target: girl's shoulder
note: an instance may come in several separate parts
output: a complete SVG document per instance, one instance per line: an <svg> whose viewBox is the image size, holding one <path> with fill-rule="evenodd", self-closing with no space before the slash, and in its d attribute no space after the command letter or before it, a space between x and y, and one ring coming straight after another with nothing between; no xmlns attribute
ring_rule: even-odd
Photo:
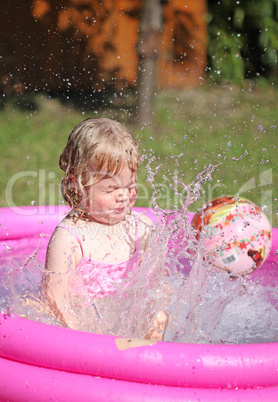
<svg viewBox="0 0 278 402"><path fill-rule="evenodd" d="M67 217L65 217L56 227L50 239L49 244L53 250L60 249L67 249L71 250L74 248L80 248L82 235L83 232L78 223Z"/></svg>
<svg viewBox="0 0 278 402"><path fill-rule="evenodd" d="M80 248L78 240L72 233L70 229L71 223L65 217L56 228L53 233L49 241L47 249L46 258L46 262L45 266L47 270L54 272L68 272L69 269L74 267L76 258L75 255L77 249L80 255Z"/></svg>
<svg viewBox="0 0 278 402"><path fill-rule="evenodd" d="M76 229L74 224L73 224L71 220L66 217L57 225L50 239L50 244L56 244L58 248L59 246L60 248L62 242L62 244L66 244L69 242L67 241L72 241L72 233L76 233Z"/></svg>
<svg viewBox="0 0 278 402"><path fill-rule="evenodd" d="M74 221L71 217L67 216L57 225L56 229L57 227L57 229L61 227L63 228L65 226L71 228L75 228L77 225L77 221Z"/></svg>
<svg viewBox="0 0 278 402"><path fill-rule="evenodd" d="M80 235L84 230L84 226L86 226L86 222L82 221L79 219L73 219L72 217L68 216L66 216L58 225L55 230L66 229L70 232Z"/></svg>

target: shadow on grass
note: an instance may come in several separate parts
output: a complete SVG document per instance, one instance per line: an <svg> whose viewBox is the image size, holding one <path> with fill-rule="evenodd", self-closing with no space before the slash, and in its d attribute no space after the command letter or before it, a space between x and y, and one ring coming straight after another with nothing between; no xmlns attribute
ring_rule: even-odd
<svg viewBox="0 0 278 402"><path fill-rule="evenodd" d="M119 91L115 91L115 89L107 89L100 91L81 90L77 91L73 90L61 91L55 91L39 92L16 94L3 94L0 98L0 110L2 110L9 104L13 109L21 111L38 111L40 107L39 95L42 95L46 98L53 99L57 99L63 107L68 107L87 112L100 111L104 109L119 109L123 108L127 110L132 110L135 108L136 100L135 92L133 89L129 89L124 92Z"/></svg>

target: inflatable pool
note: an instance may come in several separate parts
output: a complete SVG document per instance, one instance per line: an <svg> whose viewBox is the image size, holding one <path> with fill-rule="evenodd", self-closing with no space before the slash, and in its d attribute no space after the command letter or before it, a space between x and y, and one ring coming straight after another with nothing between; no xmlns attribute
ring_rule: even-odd
<svg viewBox="0 0 278 402"><path fill-rule="evenodd" d="M93 334L45 324L2 313L0 317L0 399L12 401L126 401L247 401L274 401L278 399L278 343L226 345L166 343L134 339L127 339L106 335ZM66 208L62 207L40 207L1 208L0 219L1 257L24 252L28 255L38 248L37 258L43 262L49 237L57 223L63 218ZM274 251L278 248L278 229L273 229L273 248L264 266L254 273L254 278L262 276L277 284L278 258ZM150 217L154 219L153 211L147 211Z"/></svg>

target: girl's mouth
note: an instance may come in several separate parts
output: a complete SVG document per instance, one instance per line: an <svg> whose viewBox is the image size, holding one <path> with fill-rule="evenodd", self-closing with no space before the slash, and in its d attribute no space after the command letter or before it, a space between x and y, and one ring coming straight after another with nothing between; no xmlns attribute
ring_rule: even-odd
<svg viewBox="0 0 278 402"><path fill-rule="evenodd" d="M125 208L119 208L115 209L116 214L117 213L121 213L125 211L126 210L126 206Z"/></svg>
<svg viewBox="0 0 278 402"><path fill-rule="evenodd" d="M123 213L128 211L128 205L118 208L115 208L114 211L119 214Z"/></svg>

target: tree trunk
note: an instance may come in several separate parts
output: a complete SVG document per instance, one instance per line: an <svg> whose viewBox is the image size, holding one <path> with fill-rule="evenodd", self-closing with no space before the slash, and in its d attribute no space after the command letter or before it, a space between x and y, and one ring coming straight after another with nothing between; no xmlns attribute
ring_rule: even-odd
<svg viewBox="0 0 278 402"><path fill-rule="evenodd" d="M137 122L141 125L147 124L152 122L153 110L153 100L156 83L156 64L158 52L158 43L159 37L162 27L162 6L160 0L144 0L142 8L139 28L138 45L139 65L137 91Z"/></svg>

